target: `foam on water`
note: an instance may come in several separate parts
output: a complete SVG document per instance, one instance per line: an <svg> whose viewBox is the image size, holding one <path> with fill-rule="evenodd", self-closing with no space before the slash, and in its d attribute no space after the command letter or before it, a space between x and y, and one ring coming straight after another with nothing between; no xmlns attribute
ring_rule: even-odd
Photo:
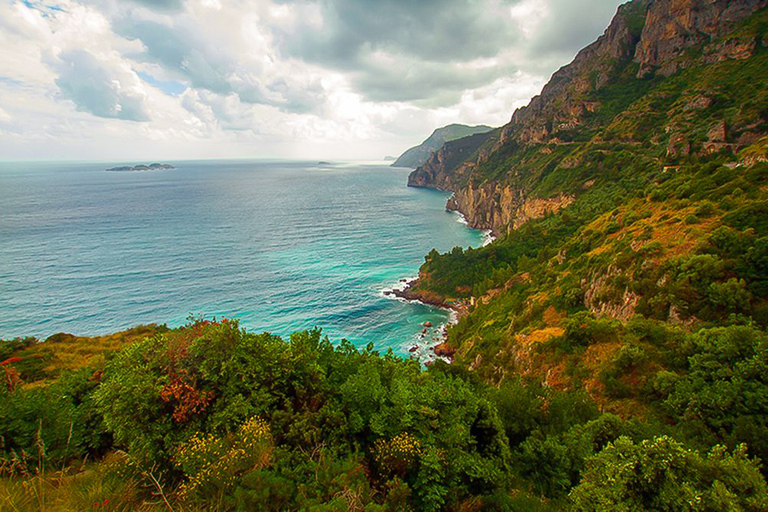
<svg viewBox="0 0 768 512"><path fill-rule="evenodd" d="M408 169L345 162L319 166L316 162L200 161L172 162L178 169L160 172L108 173L103 170L123 162L76 164L0 164L0 338L33 335L43 338L60 331L86 335L112 332L141 323L183 324L190 313L238 318L246 329L281 334L318 326L335 341L345 337L357 345L373 342L378 349L390 348L404 356L426 320L440 326L451 318L447 312L416 303L390 300L382 291L403 285L401 278L414 275L432 247L444 252L455 246L480 246L484 241L483 234L454 221L457 215L445 212L446 193L406 187Z"/></svg>

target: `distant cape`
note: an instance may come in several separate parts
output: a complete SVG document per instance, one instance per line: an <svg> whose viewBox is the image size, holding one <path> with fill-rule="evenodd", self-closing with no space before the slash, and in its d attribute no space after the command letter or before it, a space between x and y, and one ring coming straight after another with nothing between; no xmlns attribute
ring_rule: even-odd
<svg viewBox="0 0 768 512"><path fill-rule="evenodd" d="M436 129L426 140L419 145L411 148L406 151L391 165L394 167L405 167L416 168L422 165L428 160L432 153L439 150L447 142L479 133L491 131L493 127L482 125L474 126L470 126L459 124L453 124Z"/></svg>

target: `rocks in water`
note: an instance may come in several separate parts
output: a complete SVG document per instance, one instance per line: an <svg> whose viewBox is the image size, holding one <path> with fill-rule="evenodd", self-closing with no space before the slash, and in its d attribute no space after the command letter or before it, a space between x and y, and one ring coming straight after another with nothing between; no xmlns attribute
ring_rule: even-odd
<svg viewBox="0 0 768 512"><path fill-rule="evenodd" d="M443 357L452 358L457 350L446 343L448 342L444 342L434 347L434 351L436 355Z"/></svg>
<svg viewBox="0 0 768 512"><path fill-rule="evenodd" d="M408 351L412 353L416 351L418 348L418 347L416 344L408 349Z"/></svg>
<svg viewBox="0 0 768 512"><path fill-rule="evenodd" d="M159 170L176 169L172 165L166 164L157 163L153 163L148 165L141 164L134 166L120 166L107 169L105 171L117 171L121 172L134 171L144 171Z"/></svg>
<svg viewBox="0 0 768 512"><path fill-rule="evenodd" d="M423 327L427 327L428 328L432 327L432 325L431 321L425 321L422 325Z"/></svg>

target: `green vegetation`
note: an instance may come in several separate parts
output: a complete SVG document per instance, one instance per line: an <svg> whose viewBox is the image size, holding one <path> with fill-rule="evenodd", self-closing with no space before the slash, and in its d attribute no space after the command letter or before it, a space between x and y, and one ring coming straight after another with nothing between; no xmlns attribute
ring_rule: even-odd
<svg viewBox="0 0 768 512"><path fill-rule="evenodd" d="M448 332L448 343L457 349L454 364L437 363L425 370L418 363L323 338L318 330L296 333L287 342L274 335L247 333L234 321L194 320L178 330L154 325L91 340L58 334L42 343L30 338L0 342L0 501L2 509L23 510L375 510L734 510L768 510L768 332L768 164L766 160L768 48L765 44L768 10L763 9L714 45L745 37L757 43L748 59L703 61L704 48L688 51L689 64L670 76L636 78L640 67L627 56L593 66L585 83L577 76L550 118L522 137L523 123L450 143L446 171L464 169L452 184L457 187L504 184L536 200L564 195L573 199L567 207L525 223L485 248L427 254L415 291L439 300L463 299L467 312ZM624 8L629 34L636 38L643 27L645 1ZM460 165L484 153L478 165Z"/></svg>
<svg viewBox="0 0 768 512"><path fill-rule="evenodd" d="M336 348L316 330L294 334L288 343L270 334L248 334L233 321L196 321L176 330L160 329L92 366L64 371L54 381L21 381L0 391L0 430L2 437L0 493L10 509L76 510L102 504L112 509L259 510L439 510L446 509L553 510L619 501L669 507L683 500L697 500L700 510L719 510L720 505L758 511L768 505L768 492L757 463L742 441L764 450L764 408L768 394L764 379L766 338L743 326L707 330L688 337L671 359L678 361L677 373L659 371L652 383L661 419L680 418L675 427L660 421L624 420L613 414L599 412L599 405L584 391L558 391L525 378L506 379L500 387L490 386L458 366L439 364L423 372L418 363L355 348L344 340ZM621 369L646 363L640 348L620 353L613 363ZM632 324L636 347L660 334L655 324ZM16 346L6 370L34 354L39 344ZM573 342L578 345L608 329L595 324ZM674 475L661 471L666 463L677 469ZM718 406L727 388L728 407ZM732 379L722 376L734 361ZM721 435L727 425L735 425L730 436ZM94 352L100 345L82 339ZM609 486L605 474L616 474ZM637 459L629 471L625 462Z"/></svg>
<svg viewBox="0 0 768 512"><path fill-rule="evenodd" d="M415 168L421 166L428 160L432 153L438 150L446 143L479 134L488 132L493 129L489 126L482 125L474 126L470 126L458 124L452 124L437 129L424 141L419 145L409 149L399 156L392 166L409 167Z"/></svg>

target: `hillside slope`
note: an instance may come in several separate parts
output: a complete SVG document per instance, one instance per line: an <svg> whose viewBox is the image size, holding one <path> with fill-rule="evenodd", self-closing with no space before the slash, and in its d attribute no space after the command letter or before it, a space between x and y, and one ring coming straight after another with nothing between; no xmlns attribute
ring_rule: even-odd
<svg viewBox="0 0 768 512"><path fill-rule="evenodd" d="M494 229L502 238L482 249L429 254L409 295L441 303L470 305L463 319L450 330L444 352L455 353L455 362L496 386L515 378L562 390L585 390L606 412L676 424L707 445L746 443L751 454L768 460L768 391L765 329L768 325L768 88L768 14L765 1L689 2L636 0L621 7L607 32L560 71L535 99L463 163L443 166L439 154L410 176L420 185L456 191L448 206L463 211L474 227Z"/></svg>
<svg viewBox="0 0 768 512"><path fill-rule="evenodd" d="M434 152L438 150L447 142L480 133L484 133L493 129L486 125L471 126L456 124L450 125L436 129L428 138L419 145L406 150L403 154L399 156L391 166L396 167L408 167L415 168L424 164Z"/></svg>
<svg viewBox="0 0 768 512"><path fill-rule="evenodd" d="M710 80L707 89L694 82L709 69L726 69L719 63L742 62L748 67L761 66L758 61L766 44L760 23L738 30L745 19L768 4L767 0L707 1L635 0L620 7L610 26L599 39L578 53L573 62L556 72L537 98L515 112L511 121L459 163L448 157L451 149L446 147L412 174L409 184L455 191L450 207L461 210L474 228L491 229L501 235L532 219L569 205L585 184L600 177L599 168L584 166L585 156L614 149L618 144L637 149L660 164L666 158L723 149L737 151L752 144L766 132L760 103L735 105L722 83ZM666 108L674 109L668 121L660 118ZM756 87L765 80L755 76L758 83L744 85ZM676 80L675 90L662 91ZM656 104L642 103L653 97Z"/></svg>

